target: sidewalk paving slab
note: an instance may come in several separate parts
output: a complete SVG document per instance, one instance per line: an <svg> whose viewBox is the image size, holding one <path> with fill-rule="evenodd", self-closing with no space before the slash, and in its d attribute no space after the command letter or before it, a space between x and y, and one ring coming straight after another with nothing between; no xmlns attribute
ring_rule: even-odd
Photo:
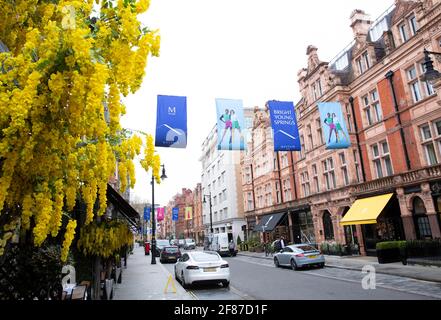
<svg viewBox="0 0 441 320"><path fill-rule="evenodd" d="M353 257L349 257L329 256L325 255L326 267L353 270L358 271L362 271L363 267L367 265L370 265L374 266L377 273L386 274L410 278L420 280L435 282L441 283L441 268L434 266L404 265L401 262L388 264L379 264L376 257L359 256ZM274 260L272 255L267 256L263 253L239 252L238 255L259 259Z"/></svg>
<svg viewBox="0 0 441 320"><path fill-rule="evenodd" d="M114 293L114 300L194 300L197 298L188 292L175 280L173 275L160 263L159 258L156 259L157 263L154 265L151 264L151 255L145 255L143 248L135 244L132 256L130 254L127 265L127 269L123 269L122 284L117 284ZM164 292L170 275L172 276L176 289L176 293L173 292L173 288L171 284L168 287L167 293Z"/></svg>

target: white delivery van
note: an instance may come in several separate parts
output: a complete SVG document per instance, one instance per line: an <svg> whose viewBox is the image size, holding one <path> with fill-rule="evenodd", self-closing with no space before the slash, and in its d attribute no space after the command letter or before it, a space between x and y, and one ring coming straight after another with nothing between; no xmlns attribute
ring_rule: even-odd
<svg viewBox="0 0 441 320"><path fill-rule="evenodd" d="M222 256L229 255L229 238L228 233L221 233L217 234L213 234L210 245L209 250L217 252L218 254Z"/></svg>

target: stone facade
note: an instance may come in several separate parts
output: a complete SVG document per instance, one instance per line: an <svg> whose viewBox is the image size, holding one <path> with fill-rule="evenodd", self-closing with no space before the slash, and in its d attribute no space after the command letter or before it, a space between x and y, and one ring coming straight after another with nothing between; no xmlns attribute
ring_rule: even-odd
<svg viewBox="0 0 441 320"><path fill-rule="evenodd" d="M305 211L308 220L312 219L314 232L314 242L334 241L341 244L357 243L362 254L369 253L378 241L389 239L411 239L440 238L441 184L441 94L439 81L431 84L423 80L424 49L441 53L441 1L398 1L374 22L361 10L355 10L351 15L351 27L354 33L354 41L330 62L324 62L319 59L317 47L311 46L307 47L308 65L298 72L298 82L302 98L296 105L302 152L273 154L272 149L271 132L264 134L265 139L253 140L250 151L241 158L243 180L245 212L250 230L264 214L287 211L289 219L290 241L299 242L298 230L302 241L305 231L310 229L310 223L299 222L296 212ZM393 192L394 197L388 207L385 221L372 226L341 227L340 222L355 200ZM339 150L327 150L317 103L340 101L352 144L350 148ZM269 129L267 110L254 109L254 130ZM274 162L262 176L257 173L256 167L263 156L273 158ZM268 183L272 184L271 193L272 203L261 200L259 190ZM284 179L290 178L290 195L284 196ZM432 55L436 70L441 70L441 63ZM280 200L277 194L279 178L282 186L282 196ZM250 171L255 175L250 179Z"/></svg>
<svg viewBox="0 0 441 320"><path fill-rule="evenodd" d="M235 241L239 235L242 240L244 239L244 234L243 230L246 225L244 218L244 211L242 197L242 186L240 160L240 151L221 151L217 149L217 129L213 128L202 144L202 154L200 158L202 165L201 181L202 201L205 197L205 202L202 207L203 222L205 229L204 235L211 233L211 226L212 224L214 233L230 233ZM211 215L210 212L210 202L211 204Z"/></svg>

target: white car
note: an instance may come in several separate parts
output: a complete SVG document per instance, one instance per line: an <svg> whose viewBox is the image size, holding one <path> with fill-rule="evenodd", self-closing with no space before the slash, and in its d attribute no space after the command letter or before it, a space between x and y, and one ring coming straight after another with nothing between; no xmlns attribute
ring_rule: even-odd
<svg viewBox="0 0 441 320"><path fill-rule="evenodd" d="M192 250L196 249L196 244L194 240L192 239L185 239L184 249L187 250Z"/></svg>
<svg viewBox="0 0 441 320"><path fill-rule="evenodd" d="M186 288L190 285L201 283L222 283L224 287L229 287L230 281L230 269L228 263L220 257L219 253L213 252L200 252L185 252L174 266L175 276L176 280L180 281L183 287Z"/></svg>

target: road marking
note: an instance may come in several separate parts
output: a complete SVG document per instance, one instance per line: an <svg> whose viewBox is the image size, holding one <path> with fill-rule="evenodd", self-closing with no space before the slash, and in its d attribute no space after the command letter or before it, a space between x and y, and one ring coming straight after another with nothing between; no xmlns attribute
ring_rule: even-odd
<svg viewBox="0 0 441 320"><path fill-rule="evenodd" d="M418 295L425 296L437 299L441 299L441 295L432 294L428 293L410 290L407 290L399 288L392 287L381 284L377 286L381 288L402 292L414 294ZM331 276L319 274L314 272L302 271L302 272L298 274L306 274L320 277L325 278L336 280L348 282L360 284L361 282L362 281L353 280L342 278ZM240 261L242 262L259 265L266 267L272 268L276 268L275 267L274 265L264 264L249 260L243 260L239 258ZM292 270L287 269L277 268L279 270L284 271L284 270L293 272L292 271ZM423 282L423 280L410 279L412 280L419 281ZM399 277L399 276L390 275L390 276ZM432 284L435 282L431 282Z"/></svg>
<svg viewBox="0 0 441 320"><path fill-rule="evenodd" d="M230 290L235 294L244 300L256 300L255 298L245 293L230 285Z"/></svg>

